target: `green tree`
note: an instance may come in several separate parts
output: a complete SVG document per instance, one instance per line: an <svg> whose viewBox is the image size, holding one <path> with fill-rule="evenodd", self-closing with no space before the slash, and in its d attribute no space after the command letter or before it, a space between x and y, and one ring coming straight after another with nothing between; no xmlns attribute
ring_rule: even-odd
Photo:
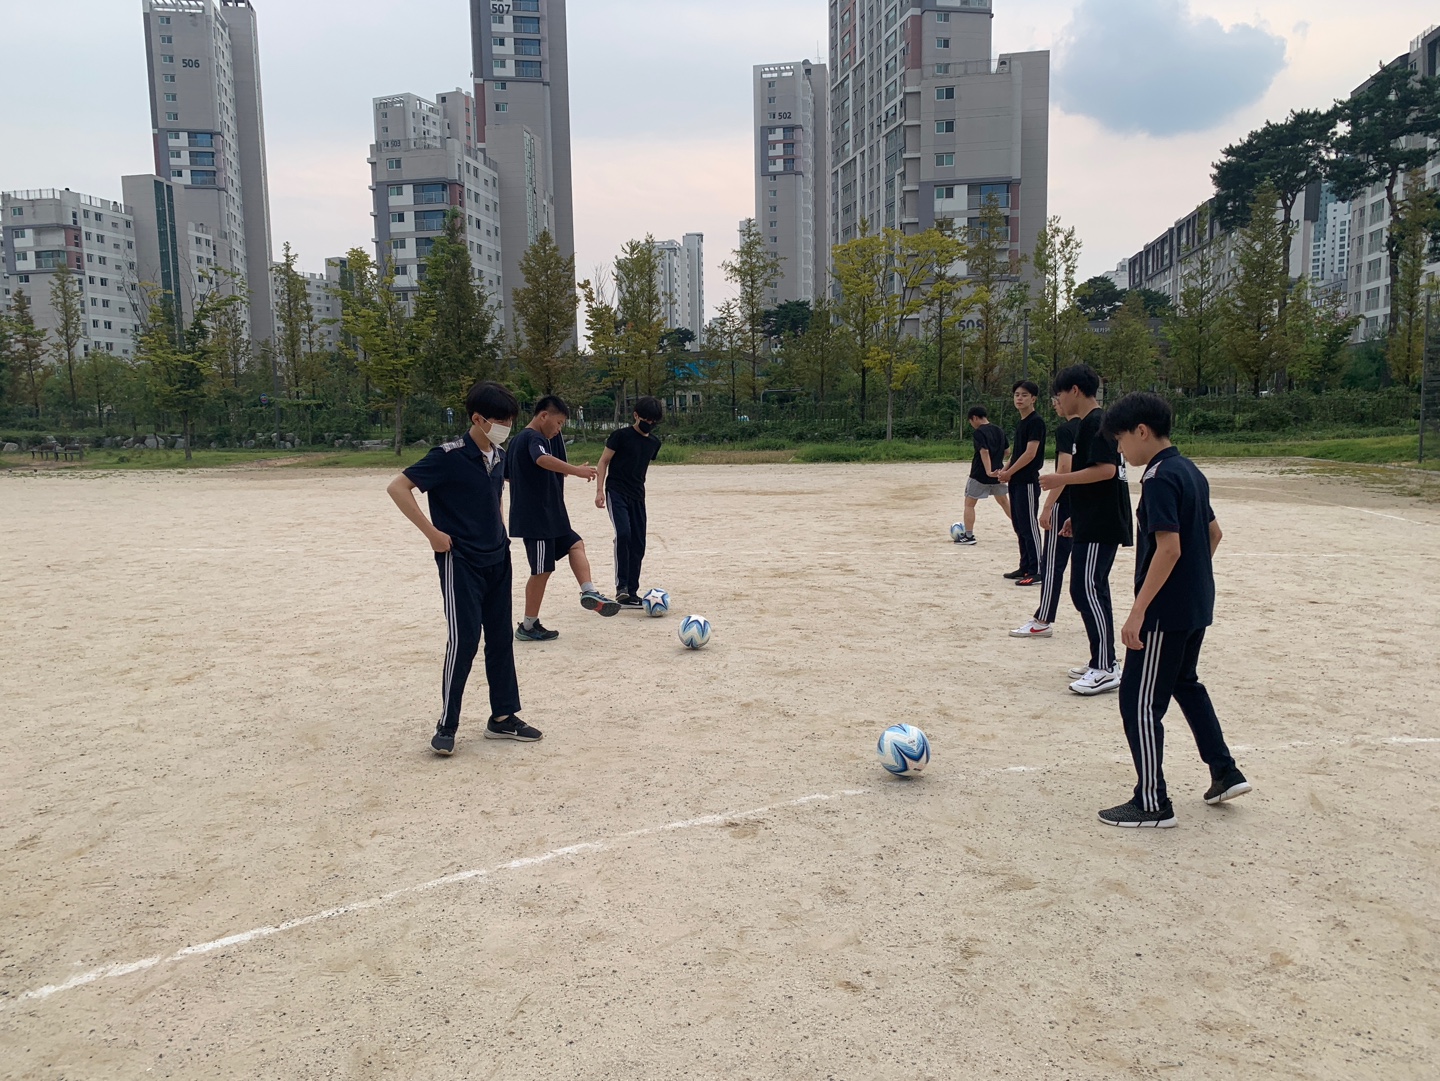
<svg viewBox="0 0 1440 1081"><path fill-rule="evenodd" d="M196 415L203 410L214 394L215 344L212 340L211 328L219 313L242 303L239 295L212 290L197 301L193 317L177 339L175 332L176 319L171 296L157 288L150 291L137 342L136 358L144 370L155 405L161 410L180 414L186 461L192 458Z"/></svg>
<svg viewBox="0 0 1440 1081"><path fill-rule="evenodd" d="M1440 245L1440 192L1426 187L1424 171L1416 169L1406 176L1397 216L1392 222L1390 231L1395 255L1392 274L1390 331L1386 342L1386 356L1391 378L1405 386L1417 386L1422 368L1425 339L1425 296L1435 294L1438 286L1434 275L1426 276L1424 267L1437 258L1436 252Z"/></svg>
<svg viewBox="0 0 1440 1081"><path fill-rule="evenodd" d="M1425 168L1432 154L1426 139L1440 139L1440 78L1417 75L1402 60L1381 66L1377 74L1348 99L1336 102L1335 116L1341 130L1333 141L1334 157L1326 171L1338 198L1352 200L1364 193L1371 185L1384 185L1392 221L1400 216L1401 179L1410 172ZM1393 229L1387 237L1387 250L1392 267L1399 264L1399 239ZM1399 314L1392 305L1389 322L1392 329Z"/></svg>
<svg viewBox="0 0 1440 1081"><path fill-rule="evenodd" d="M29 296L22 290L16 290L11 299L8 340L8 357L11 376L17 386L17 397L23 397L29 404L37 421L43 417L44 391L53 371L47 361L46 330L35 325Z"/></svg>
<svg viewBox="0 0 1440 1081"><path fill-rule="evenodd" d="M1309 280L1303 277L1293 288L1286 314L1286 329L1289 340L1288 375L1293 383L1316 391L1330 389L1339 385L1346 362L1350 337L1363 318L1349 315L1344 289L1320 293L1313 290Z"/></svg>
<svg viewBox="0 0 1440 1081"><path fill-rule="evenodd" d="M986 386L992 385L1007 368L1019 336L1016 329L1029 298L1028 290L1019 279L1026 257L1012 257L1009 222L996 200L991 196L982 206L975 224L967 228L965 240L969 283L975 297L975 313L980 323L975 341L979 354L977 367L980 380Z"/></svg>
<svg viewBox="0 0 1440 1081"><path fill-rule="evenodd" d="M732 299L725 299L707 329L705 346L712 359L723 371L728 373L728 388L732 415L738 415L738 365L744 355L747 330L744 318L737 303Z"/></svg>
<svg viewBox="0 0 1440 1081"><path fill-rule="evenodd" d="M442 232L434 241L425 260L425 273L416 297L415 314L420 324L429 329L416 370L420 386L444 401L459 401L476 381L497 376L500 366L500 349L497 340L497 318L494 305L475 269L465 236L464 214L457 208L450 208ZM522 258L521 271L527 285L514 291L514 307L521 308L522 295L535 287L528 268L534 247ZM573 263L569 292L572 303L568 337L574 329ZM548 233L537 240L537 244L549 240Z"/></svg>
<svg viewBox="0 0 1440 1081"><path fill-rule="evenodd" d="M838 374L849 366L850 338L836 318L831 303L823 297L814 302L806 328L788 339L784 348L784 357L788 368L799 385L815 393L818 415L823 419L827 401L834 392Z"/></svg>
<svg viewBox="0 0 1440 1081"><path fill-rule="evenodd" d="M778 307L766 311L764 318L765 334L774 339L803 334L809 326L813 314L811 301L807 300L782 302Z"/></svg>
<svg viewBox="0 0 1440 1081"><path fill-rule="evenodd" d="M1073 362L1077 352L1081 334L1085 332L1083 315L1075 305L1076 279L1082 245L1073 227L1063 228L1059 216L1051 216L1039 233L1031 263L1039 288L1032 320L1032 356L1053 375L1063 366Z"/></svg>
<svg viewBox="0 0 1440 1081"><path fill-rule="evenodd" d="M53 275L50 288L51 307L55 320L52 345L53 355L65 372L71 410L78 408L78 396L77 367L81 358L82 344L88 337L84 290L81 280L67 265L62 264Z"/></svg>
<svg viewBox="0 0 1440 1081"><path fill-rule="evenodd" d="M665 300L659 287L660 255L653 236L648 235L642 240L631 240L625 244L614 265L620 331L618 344L623 378L634 381L638 394L658 394L668 374L662 342L665 331Z"/></svg>
<svg viewBox="0 0 1440 1081"><path fill-rule="evenodd" d="M747 219L742 225L740 242L731 259L722 264L722 269L737 291L737 305L744 327L746 352L751 368L750 389L751 400L758 400L761 388L760 357L766 337L765 324L766 298L780 277L781 259L768 250L757 223L754 219Z"/></svg>
<svg viewBox="0 0 1440 1081"><path fill-rule="evenodd" d="M1221 359L1221 318L1224 304L1223 285L1216 265L1215 246L1220 241L1209 239L1209 210L1202 207L1199 217L1198 236L1202 239L1183 264L1179 305L1166 313L1163 333L1170 346L1171 378L1176 384L1189 386L1197 396L1203 394L1217 370Z"/></svg>
<svg viewBox="0 0 1440 1081"><path fill-rule="evenodd" d="M591 353L590 378L605 385L619 378L619 315L611 293L606 284L606 275L601 267L592 279L581 281L578 288L586 306L586 335ZM622 379L615 399L615 421L621 421L624 394Z"/></svg>
<svg viewBox="0 0 1440 1081"><path fill-rule="evenodd" d="M936 392L943 395L945 388L945 362L948 356L947 347L954 346L958 354L967 338L962 326L975 309L978 299L974 291L967 287L964 262L965 252L964 242L956 235L951 220L943 220L938 229L957 241L958 260L948 265L936 265L928 296L924 323L934 347Z"/></svg>
<svg viewBox="0 0 1440 1081"><path fill-rule="evenodd" d="M377 265L363 249L356 248L347 253L351 282L346 292L342 320L346 333L353 342L357 367L372 388L380 394L381 402L394 410L394 454L400 455L403 444L405 407L414 390L415 375L430 332L429 323L420 315L411 315L403 299L394 288L394 274L391 268Z"/></svg>
<svg viewBox="0 0 1440 1081"><path fill-rule="evenodd" d="M1136 291L1128 291L1124 302L1111 318L1109 333L1105 337L1100 372L1107 380L1107 393L1115 396L1116 392L1147 389L1154 385L1159 351L1142 298Z"/></svg>
<svg viewBox="0 0 1440 1081"><path fill-rule="evenodd" d="M1087 321L1105 321L1120 307L1124 300L1124 293L1111 278L1105 275L1098 275L1081 283L1075 288L1074 295L1075 306Z"/></svg>
<svg viewBox="0 0 1440 1081"><path fill-rule="evenodd" d="M296 268L297 257L288 242L284 242L281 262L273 270L276 286L276 333L274 341L274 356L279 363L281 376L287 395L293 399L303 398L302 387L312 379L313 344L317 337L315 316L305 277Z"/></svg>
<svg viewBox="0 0 1440 1081"><path fill-rule="evenodd" d="M1236 277L1228 290L1221 323L1225 358L1238 383L1248 385L1257 397L1264 381L1276 373L1288 370L1288 340L1284 325L1284 300L1290 289L1285 254L1289 229L1273 212L1279 198L1272 184L1266 181L1257 190L1249 223L1235 235Z"/></svg>
<svg viewBox="0 0 1440 1081"><path fill-rule="evenodd" d="M887 242L884 236L870 232L868 221L862 220L858 235L832 249L832 274L841 291L835 311L851 340L850 356L860 379L859 415L862 422L866 419L869 365L865 362L883 331L886 279Z"/></svg>

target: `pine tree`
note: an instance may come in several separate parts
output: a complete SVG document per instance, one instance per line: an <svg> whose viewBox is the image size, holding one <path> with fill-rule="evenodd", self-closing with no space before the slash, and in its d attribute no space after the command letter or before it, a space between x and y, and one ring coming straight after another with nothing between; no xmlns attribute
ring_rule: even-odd
<svg viewBox="0 0 1440 1081"><path fill-rule="evenodd" d="M654 238L648 235L644 239L628 241L615 261L615 277L620 331L618 344L623 377L634 381L639 394L658 394L667 374L661 341L665 332L664 301L659 288L660 259Z"/></svg>
<svg viewBox="0 0 1440 1081"><path fill-rule="evenodd" d="M722 264L724 273L737 289L737 306L744 326L745 346L751 370L750 389L751 401L758 401L761 389L760 358L765 341L765 315L767 298L780 276L781 259L769 251L756 221L748 218L742 225L739 247L732 252L732 259Z"/></svg>
<svg viewBox="0 0 1440 1081"><path fill-rule="evenodd" d="M22 290L16 290L11 299L11 309L9 319L9 358L12 378L18 386L19 394L28 401L37 420L43 418L43 395L52 371L46 359L46 330L35 326L29 296Z"/></svg>
<svg viewBox="0 0 1440 1081"><path fill-rule="evenodd" d="M84 342L88 335L84 290L80 278L66 265L62 263L52 278L50 289L51 307L55 317L52 348L56 361L63 366L67 381L71 409L77 409L79 395L76 371Z"/></svg>
<svg viewBox="0 0 1440 1081"><path fill-rule="evenodd" d="M1037 364L1055 374L1062 367L1074 361L1085 322L1075 305L1076 280L1082 244L1073 227L1062 228L1060 217L1053 215L1039 233L1031 264L1039 286L1032 323L1032 355Z"/></svg>
<svg viewBox="0 0 1440 1081"><path fill-rule="evenodd" d="M282 260L273 270L277 287L275 355L280 364L281 375L289 398L301 398L301 387L309 368L308 343L311 339L310 329L314 324L314 314L304 277L296 269L297 256L287 241L283 246Z"/></svg>
<svg viewBox="0 0 1440 1081"><path fill-rule="evenodd" d="M1215 247L1221 240L1210 238L1210 217L1208 208L1201 208L1197 227L1198 245L1184 262L1179 306L1166 313L1163 332L1170 346L1171 376L1175 383L1190 387L1197 396L1202 395L1217 370L1221 347L1221 320L1224 304L1224 289L1216 268Z"/></svg>
<svg viewBox="0 0 1440 1081"><path fill-rule="evenodd" d="M410 315L403 298L394 290L394 274L391 268L377 266L363 249L356 248L349 251L350 284L346 290L342 319L346 334L353 342L357 368L373 389L379 392L382 402L394 410L394 453L400 455L403 445L405 407L414 390L415 374L430 333L429 323L420 315Z"/></svg>
<svg viewBox="0 0 1440 1081"><path fill-rule="evenodd" d="M1330 389L1338 385L1351 335L1363 317L1349 315L1346 295L1342 289L1319 294L1313 291L1308 279L1302 278L1292 290L1286 316L1286 330L1289 340L1287 373L1292 383L1316 390Z"/></svg>
<svg viewBox="0 0 1440 1081"><path fill-rule="evenodd" d="M1099 369L1107 384L1107 394L1117 397L1119 392L1152 388L1155 382L1158 346L1149 324L1149 316L1142 297L1135 291L1129 291L1123 304L1110 320L1110 332L1104 339L1103 356Z"/></svg>
<svg viewBox="0 0 1440 1081"><path fill-rule="evenodd" d="M981 324L977 334L979 376L983 383L990 384L1005 370L1013 352L1017 326L1028 299L1028 290L1019 279L1026 258L1013 259L1011 253L1009 224L997 201L991 196L980 209L976 224L967 228L965 238L968 280L975 299L975 313Z"/></svg>
<svg viewBox="0 0 1440 1081"><path fill-rule="evenodd" d="M818 416L823 419L827 402L835 390L838 375L849 363L850 339L838 322L830 302L822 298L815 301L807 328L787 341L783 352L787 366L799 384L815 393Z"/></svg>
<svg viewBox="0 0 1440 1081"><path fill-rule="evenodd" d="M1436 293L1439 284L1432 274L1427 282L1425 271L1426 264L1435 260L1434 252L1440 244L1440 192L1426 187L1424 170L1414 170L1406 176L1397 214L1390 229L1395 254L1391 293L1391 325L1386 347L1386 356L1391 378L1403 386L1416 386L1422 369L1425 338L1425 296Z"/></svg>
<svg viewBox="0 0 1440 1081"><path fill-rule="evenodd" d="M500 362L496 310L473 263L464 233L464 214L454 207L448 212L443 233L435 238L425 261L425 273L418 292L414 313L421 324L429 327L429 337L424 343L417 370L420 386L444 401L461 401L473 383L499 374ZM527 264L535 247L549 240L548 232L527 252L520 266L527 286L514 292L516 308L536 287ZM569 292L572 300L570 329L573 334L573 272Z"/></svg>
<svg viewBox="0 0 1440 1081"><path fill-rule="evenodd" d="M1222 320L1225 358L1238 383L1248 385L1257 398L1264 381L1287 369L1289 343L1284 326L1284 300L1289 291L1289 277L1285 259L1288 228L1274 213L1279 198L1273 185L1265 181L1257 190L1249 223L1235 235L1237 275L1228 292Z"/></svg>

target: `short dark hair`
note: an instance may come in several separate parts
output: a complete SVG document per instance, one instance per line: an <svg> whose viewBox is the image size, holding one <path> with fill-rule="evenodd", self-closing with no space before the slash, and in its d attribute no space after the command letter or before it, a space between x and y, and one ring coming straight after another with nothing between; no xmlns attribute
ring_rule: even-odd
<svg viewBox="0 0 1440 1081"><path fill-rule="evenodd" d="M1039 398L1040 394L1040 387L1035 383L1027 379L1018 381L1012 386L1012 394L1016 391L1023 389L1034 397Z"/></svg>
<svg viewBox="0 0 1440 1081"><path fill-rule="evenodd" d="M1059 372L1054 378L1052 386L1053 393L1058 394L1071 389L1079 390L1085 397L1095 397L1099 390L1101 381L1099 375L1090 365L1082 363L1068 366Z"/></svg>
<svg viewBox="0 0 1440 1081"><path fill-rule="evenodd" d="M537 414L541 412L554 412L559 413L568 418L571 414L570 408L563 398L553 394L548 394L541 397L534 405L533 413Z"/></svg>
<svg viewBox="0 0 1440 1081"><path fill-rule="evenodd" d="M465 399L466 416L471 419L477 414L487 420L495 421L512 420L519 414L519 404L516 396L503 386L493 381L481 381L474 384L468 392Z"/></svg>
<svg viewBox="0 0 1440 1081"><path fill-rule="evenodd" d="M663 419L664 411L663 404L659 399L652 396L641 396L634 404L633 411L643 419L657 424Z"/></svg>
<svg viewBox="0 0 1440 1081"><path fill-rule="evenodd" d="M970 407L967 413L967 419L988 419L988 410L983 406L979 405L975 405Z"/></svg>
<svg viewBox="0 0 1440 1081"><path fill-rule="evenodd" d="M1143 423L1155 436L1168 438L1172 430L1173 410L1169 403L1159 395L1149 392L1132 392L1123 396L1106 411L1102 425L1103 433L1112 439L1119 435L1133 432Z"/></svg>

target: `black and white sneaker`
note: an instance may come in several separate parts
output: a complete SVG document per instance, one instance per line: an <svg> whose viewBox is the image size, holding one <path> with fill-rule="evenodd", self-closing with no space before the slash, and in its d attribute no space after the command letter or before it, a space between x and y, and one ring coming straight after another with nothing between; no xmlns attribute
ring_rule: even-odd
<svg viewBox="0 0 1440 1081"><path fill-rule="evenodd" d="M581 603L584 608L591 611L597 611L601 616L610 617L618 613L622 606L614 600L605 597L597 591L593 590L581 593Z"/></svg>
<svg viewBox="0 0 1440 1081"><path fill-rule="evenodd" d="M483 738L495 740L511 740L523 742L536 742L542 738L542 732L529 726L514 715L502 719L490 718Z"/></svg>
<svg viewBox="0 0 1440 1081"><path fill-rule="evenodd" d="M455 746L455 738L453 734L448 735L444 734L438 729L433 736L431 742L432 749L437 755L448 756L453 754Z"/></svg>
<svg viewBox="0 0 1440 1081"><path fill-rule="evenodd" d="M1018 569L1014 571L1003 574L1004 579L1014 581L1026 577L1027 573L1023 570Z"/></svg>
<svg viewBox="0 0 1440 1081"><path fill-rule="evenodd" d="M1231 769L1213 780L1212 784L1205 794L1204 799L1207 804L1214 806L1251 792L1252 786L1238 769Z"/></svg>
<svg viewBox="0 0 1440 1081"><path fill-rule="evenodd" d="M538 620L528 629L523 622L517 625L515 633L515 639L522 641L542 642L556 640L559 636L559 632L545 628Z"/></svg>
<svg viewBox="0 0 1440 1081"><path fill-rule="evenodd" d="M1099 819L1109 825L1125 828L1173 828L1177 825L1172 806L1168 803L1159 811L1147 811L1132 800L1119 806L1100 811L1098 815Z"/></svg>
<svg viewBox="0 0 1440 1081"><path fill-rule="evenodd" d="M956 540L956 543L963 545L976 545L978 542L976 536L973 532L962 533Z"/></svg>
<svg viewBox="0 0 1440 1081"><path fill-rule="evenodd" d="M633 594L625 593L617 593L615 600L622 610L643 609L644 605L640 597Z"/></svg>

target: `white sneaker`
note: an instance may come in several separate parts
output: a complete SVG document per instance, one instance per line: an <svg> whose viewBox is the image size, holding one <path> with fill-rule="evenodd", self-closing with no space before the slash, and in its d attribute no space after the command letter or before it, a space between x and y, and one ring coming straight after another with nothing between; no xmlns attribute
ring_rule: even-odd
<svg viewBox="0 0 1440 1081"><path fill-rule="evenodd" d="M1052 636L1053 630L1051 625L1041 623L1032 618L1022 626L1009 632L1010 637L1021 638L1039 638Z"/></svg>
<svg viewBox="0 0 1440 1081"><path fill-rule="evenodd" d="M1088 665L1073 667L1068 670L1068 675L1073 679L1080 679L1086 676L1091 670Z"/></svg>
<svg viewBox="0 0 1440 1081"><path fill-rule="evenodd" d="M1070 691L1083 696L1092 696L1119 689L1122 674L1118 665L1113 669L1108 671L1095 669L1089 670L1086 674L1069 685Z"/></svg>

